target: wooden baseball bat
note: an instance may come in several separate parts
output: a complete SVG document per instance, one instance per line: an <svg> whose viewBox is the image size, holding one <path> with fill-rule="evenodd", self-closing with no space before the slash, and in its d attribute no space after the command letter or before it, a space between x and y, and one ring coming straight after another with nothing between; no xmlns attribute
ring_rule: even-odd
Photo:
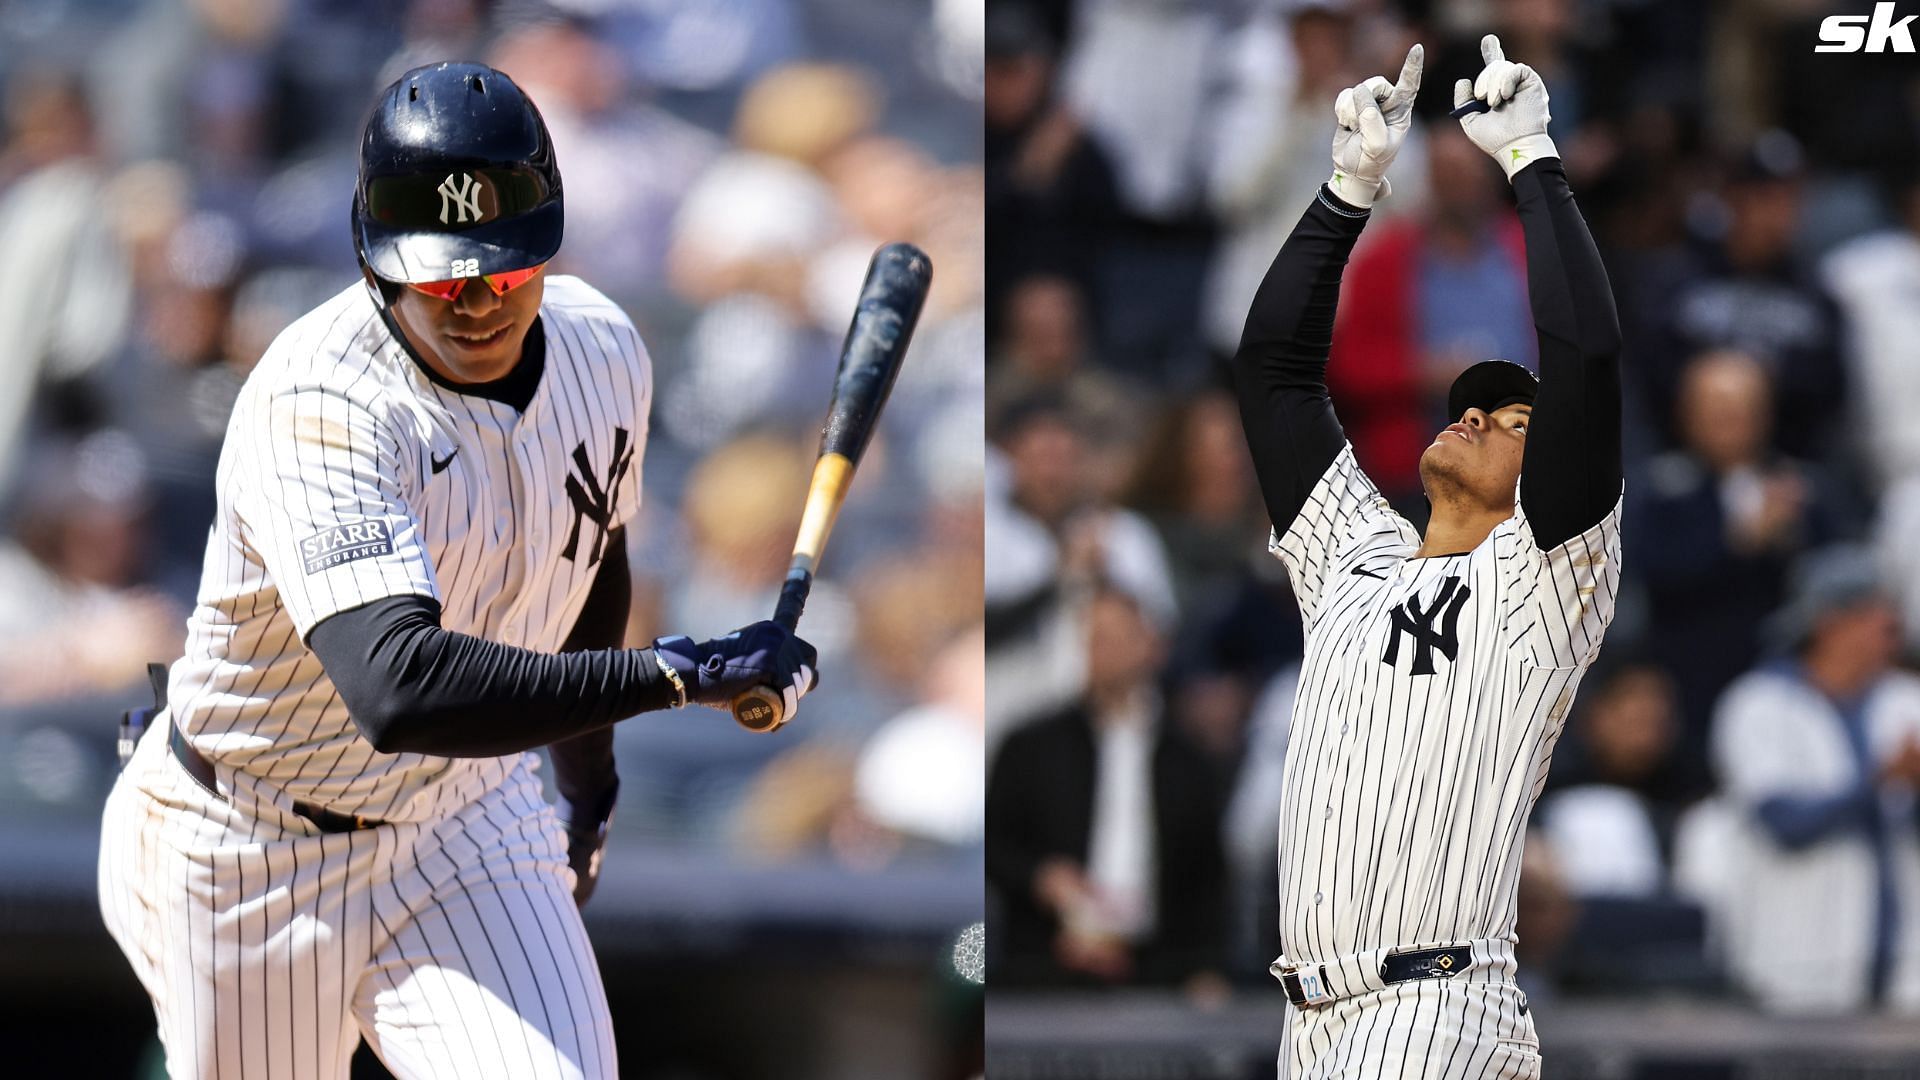
<svg viewBox="0 0 1920 1080"><path fill-rule="evenodd" d="M825 544L900 368L930 286L932 269L928 255L908 243L890 243L878 249L869 266L858 304L841 350L834 390L788 572L772 619L789 630L797 628ZM754 732L772 732L786 722L782 693L770 687L757 687L734 698L731 708L737 723Z"/></svg>

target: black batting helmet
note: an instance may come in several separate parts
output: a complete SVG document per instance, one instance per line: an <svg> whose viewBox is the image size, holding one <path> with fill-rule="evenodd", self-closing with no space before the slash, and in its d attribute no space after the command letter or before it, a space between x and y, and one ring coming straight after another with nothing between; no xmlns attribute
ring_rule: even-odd
<svg viewBox="0 0 1920 1080"><path fill-rule="evenodd" d="M501 71L474 63L442 63L413 69L385 89L369 118L362 141L354 209L354 244L362 266L387 282L411 283L467 277L527 268L550 260L559 249L563 230L562 186L549 132L532 100Z"/></svg>
<svg viewBox="0 0 1920 1080"><path fill-rule="evenodd" d="M1461 373L1451 385L1448 400L1448 415L1451 420L1459 420L1468 408L1477 407L1488 413L1513 404L1532 404L1540 381L1530 370L1514 362L1501 359L1491 359L1474 364Z"/></svg>

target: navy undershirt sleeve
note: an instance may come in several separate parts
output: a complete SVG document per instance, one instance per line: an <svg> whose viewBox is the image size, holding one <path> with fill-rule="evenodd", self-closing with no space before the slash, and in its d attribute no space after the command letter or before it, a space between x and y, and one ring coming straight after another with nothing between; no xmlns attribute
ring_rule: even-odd
<svg viewBox="0 0 1920 1080"><path fill-rule="evenodd" d="M362 734L382 753L416 752L451 757L485 757L525 751L606 729L624 717L677 705L679 694L661 670L651 649L598 649L552 654L514 647L441 628L439 604L424 596L408 595L384 599L328 617L311 630L307 644L321 662Z"/></svg>
<svg viewBox="0 0 1920 1080"><path fill-rule="evenodd" d="M1526 245L1529 294L1538 336L1540 380L1528 428L1520 484L1520 499L1540 549L1551 549L1599 523L1618 502L1622 488L1620 326L1610 283L1589 229L1575 204L1560 159L1546 157L1516 173L1513 184Z"/></svg>
<svg viewBox="0 0 1920 1080"><path fill-rule="evenodd" d="M576 816L598 822L610 815L617 788L612 726L607 726L549 744L548 751L554 770L555 785L566 806ZM623 528L610 533L597 577L571 633L561 650L564 654L598 648L619 648L624 645L632 595L631 575Z"/></svg>
<svg viewBox="0 0 1920 1080"><path fill-rule="evenodd" d="M1315 487L1347 440L1335 416L1325 380L1342 272L1369 213L1341 202L1324 184L1275 258L1251 304L1242 338L1231 367L1245 433L1262 493L1274 530L1285 533Z"/></svg>

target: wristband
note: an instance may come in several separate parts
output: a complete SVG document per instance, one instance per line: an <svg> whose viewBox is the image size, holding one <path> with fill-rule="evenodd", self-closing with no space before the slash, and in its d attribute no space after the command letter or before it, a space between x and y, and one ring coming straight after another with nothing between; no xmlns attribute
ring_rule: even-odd
<svg viewBox="0 0 1920 1080"><path fill-rule="evenodd" d="M1369 181L1344 170L1336 168L1326 185L1340 201L1360 210L1369 210L1384 186L1384 181Z"/></svg>
<svg viewBox="0 0 1920 1080"><path fill-rule="evenodd" d="M1330 185L1323 184L1316 194L1316 200L1322 205L1336 214L1349 219L1364 219L1370 216L1370 208L1355 208L1336 195L1330 194Z"/></svg>
<svg viewBox="0 0 1920 1080"><path fill-rule="evenodd" d="M594 805L575 804L564 792L557 792L553 803L556 815L568 833L592 833L604 838L609 823L614 811L620 786L617 775Z"/></svg>
<svg viewBox="0 0 1920 1080"><path fill-rule="evenodd" d="M1501 147L1493 156L1503 169L1510 183L1517 172L1540 159L1561 156L1550 137L1544 134L1534 134L1520 137Z"/></svg>

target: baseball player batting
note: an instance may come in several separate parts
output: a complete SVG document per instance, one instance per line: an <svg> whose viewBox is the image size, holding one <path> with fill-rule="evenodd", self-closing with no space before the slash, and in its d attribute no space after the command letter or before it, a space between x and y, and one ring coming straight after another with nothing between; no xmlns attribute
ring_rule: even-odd
<svg viewBox="0 0 1920 1080"><path fill-rule="evenodd" d="M1254 300L1233 368L1243 422L1274 529L1269 547L1287 567L1301 610L1307 640L1286 761L1279 855L1281 956L1272 966L1290 1001L1281 1077L1538 1078L1542 1065L1526 1000L1514 982L1515 917L1523 832L1580 677L1595 657L1612 614L1619 573L1621 476L1619 329L1607 278L1548 134L1548 92L1534 70L1508 61L1489 35L1478 80L1456 84L1453 104L1486 103L1460 120L1467 136L1501 165L1517 194L1542 375L1498 359L1470 366L1450 388L1450 423L1423 453L1419 470L1433 512L1424 536L1392 510L1359 466L1337 420L1324 382L1342 270L1410 124L1424 56L1414 45L1396 84L1377 76L1338 95L1331 176L1282 248Z"/></svg>
<svg viewBox="0 0 1920 1080"><path fill-rule="evenodd" d="M397 1077L617 1077L608 1006L577 908L590 895L617 792L610 727L624 716L693 703L723 706L750 688L775 687L789 713L813 682L814 648L769 621L699 645L683 636L622 648L630 591L623 527L637 509L652 387L649 357L628 317L584 281L542 272L562 242L563 190L548 131L532 102L502 72L466 63L413 69L384 91L364 131L352 231L365 278L295 322L269 348L239 396L218 467L218 505L184 657L172 667L163 708L107 800L98 880L105 920L152 999L171 1077L342 1078L362 1036ZM528 750L550 746L559 804L545 803Z"/></svg>

